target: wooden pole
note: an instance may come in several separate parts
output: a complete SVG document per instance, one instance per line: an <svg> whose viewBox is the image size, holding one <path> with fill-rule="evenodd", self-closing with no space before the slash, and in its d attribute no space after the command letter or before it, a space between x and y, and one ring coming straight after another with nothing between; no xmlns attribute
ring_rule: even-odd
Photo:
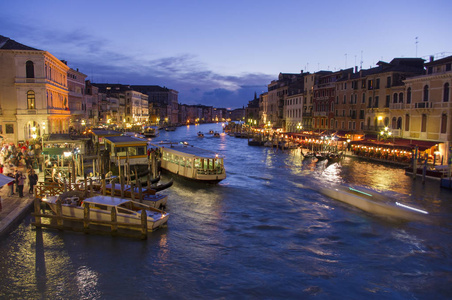
<svg viewBox="0 0 452 300"><path fill-rule="evenodd" d="M37 227L41 227L41 217L39 216L40 214L40 199L36 197L35 196L34 203L35 221L35 226ZM35 190L36 191L36 188L35 186ZM37 193L35 192L35 194Z"/></svg>
<svg viewBox="0 0 452 300"><path fill-rule="evenodd" d="M147 222L147 214L145 209L143 208L141 212L141 216L142 234L142 238L145 239L147 238L148 225Z"/></svg>
<svg viewBox="0 0 452 300"><path fill-rule="evenodd" d="M85 233L89 230L90 220L90 211L89 204L85 203L84 206L84 227Z"/></svg>
<svg viewBox="0 0 452 300"><path fill-rule="evenodd" d="M139 194L139 202L142 203L143 201L143 196L141 183L139 179L138 179L137 183Z"/></svg>
<svg viewBox="0 0 452 300"><path fill-rule="evenodd" d="M62 214L62 205L60 200L58 199L56 202L56 209L57 221L57 225L60 227L62 227L63 223Z"/></svg>
<svg viewBox="0 0 452 300"><path fill-rule="evenodd" d="M93 181L91 177L90 180L90 197L93 197L94 192L93 189Z"/></svg>
<svg viewBox="0 0 452 300"><path fill-rule="evenodd" d="M117 215L116 210L114 207L111 211L111 222L112 220L111 226L111 230L113 234L116 234L118 229L117 220Z"/></svg>
<svg viewBox="0 0 452 300"><path fill-rule="evenodd" d="M102 174L102 181L101 179L102 185L102 193L105 197L106 193L106 183L105 174Z"/></svg>
<svg viewBox="0 0 452 300"><path fill-rule="evenodd" d="M111 182L111 196L114 197L115 195L115 182L113 179Z"/></svg>
<svg viewBox="0 0 452 300"><path fill-rule="evenodd" d="M88 191L87 178L87 174L84 174L84 193L85 199L88 195Z"/></svg>
<svg viewBox="0 0 452 300"><path fill-rule="evenodd" d="M134 185L132 182L130 185L131 197L132 201L135 201L135 194Z"/></svg>
<svg viewBox="0 0 452 300"><path fill-rule="evenodd" d="M121 198L124 198L124 176L121 175L120 177L121 191Z"/></svg>

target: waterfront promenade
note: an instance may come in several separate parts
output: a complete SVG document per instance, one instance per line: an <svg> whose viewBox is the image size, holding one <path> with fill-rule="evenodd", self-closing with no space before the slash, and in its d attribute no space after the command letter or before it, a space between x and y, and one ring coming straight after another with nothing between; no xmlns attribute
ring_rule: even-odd
<svg viewBox="0 0 452 300"><path fill-rule="evenodd" d="M34 199L33 194L28 194L28 178L26 178L24 186L24 197L20 198L18 193L15 192L13 196L8 196L10 187L6 185L0 189L1 204L0 215L0 237L7 234L14 229L17 223L21 222L24 216L29 212L30 212L33 206L33 201ZM42 181L42 174L38 174L38 181Z"/></svg>

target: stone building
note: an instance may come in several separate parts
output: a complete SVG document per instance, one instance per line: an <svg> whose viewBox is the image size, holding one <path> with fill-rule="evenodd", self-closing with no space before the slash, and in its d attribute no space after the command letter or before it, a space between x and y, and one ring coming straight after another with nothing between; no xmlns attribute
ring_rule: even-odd
<svg viewBox="0 0 452 300"><path fill-rule="evenodd" d="M11 142L15 143L36 138L48 133L61 133L68 132L71 117L68 104L69 93L67 76L70 69L67 65L48 52L30 47L19 43L4 36L0 36L0 132L5 142Z"/></svg>

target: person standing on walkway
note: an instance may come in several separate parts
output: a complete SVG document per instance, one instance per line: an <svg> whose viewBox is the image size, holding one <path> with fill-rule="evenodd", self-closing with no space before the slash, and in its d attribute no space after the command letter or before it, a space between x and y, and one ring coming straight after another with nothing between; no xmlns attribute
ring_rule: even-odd
<svg viewBox="0 0 452 300"><path fill-rule="evenodd" d="M18 186L19 197L22 198L23 196L23 191L25 176L20 172L17 173L19 174L17 186Z"/></svg>
<svg viewBox="0 0 452 300"><path fill-rule="evenodd" d="M10 196L14 195L14 185L15 181L14 180L8 183L8 187L10 188L10 191L8 196ZM14 175L11 173L9 173L6 175L12 178L14 178Z"/></svg>
<svg viewBox="0 0 452 300"><path fill-rule="evenodd" d="M32 168L28 177L29 181L29 186L30 186L29 190L29 194L33 194L34 190L34 185L36 185L38 180L38 176L35 173L33 169Z"/></svg>

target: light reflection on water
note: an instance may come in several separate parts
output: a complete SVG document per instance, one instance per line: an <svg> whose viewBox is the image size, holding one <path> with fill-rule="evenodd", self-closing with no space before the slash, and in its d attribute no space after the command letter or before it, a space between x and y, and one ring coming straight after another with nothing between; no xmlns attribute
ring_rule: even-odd
<svg viewBox="0 0 452 300"><path fill-rule="evenodd" d="M324 298L385 298L408 299L412 298L447 297L452 276L450 255L452 248L450 219L452 215L451 192L439 189L437 182L428 182L424 185L405 176L402 169L377 165L349 158L333 164L303 159L298 150L283 151L262 147L248 147L245 140L228 136L197 138L196 133L200 130L207 133L209 129L221 131L220 125L203 125L178 128L175 132L162 132L157 140L184 140L203 148L211 149L225 155L227 178L218 185L195 184L176 178L172 188L164 192L169 195L168 209L170 218L168 226L151 234L146 241L116 237L87 235L76 233L33 229L28 220L0 244L0 273L0 298L37 298L52 299L69 298L92 299L120 298L159 299L223 298L228 299L254 298L259 299L298 299L313 296ZM427 209L440 221L431 224L400 222L374 216L319 194L312 188L317 184L335 184L340 183L363 185ZM164 175L163 181L169 180L170 176Z"/></svg>

